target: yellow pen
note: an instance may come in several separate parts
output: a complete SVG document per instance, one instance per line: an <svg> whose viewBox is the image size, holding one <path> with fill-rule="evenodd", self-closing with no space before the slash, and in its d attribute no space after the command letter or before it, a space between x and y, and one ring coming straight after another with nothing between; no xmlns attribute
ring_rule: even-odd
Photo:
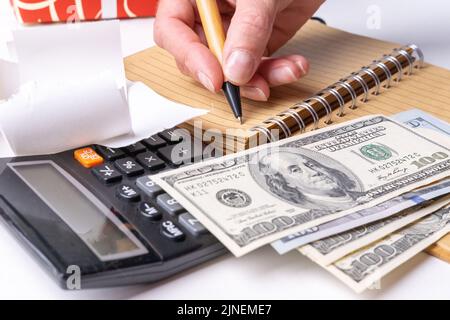
<svg viewBox="0 0 450 320"><path fill-rule="evenodd" d="M225 34L219 9L216 0L196 0L197 6L209 48L216 57L221 65L223 61L223 51L225 40ZM222 89L230 105L235 117L239 120L241 124L243 123L242 118L242 107L239 87L225 80Z"/></svg>

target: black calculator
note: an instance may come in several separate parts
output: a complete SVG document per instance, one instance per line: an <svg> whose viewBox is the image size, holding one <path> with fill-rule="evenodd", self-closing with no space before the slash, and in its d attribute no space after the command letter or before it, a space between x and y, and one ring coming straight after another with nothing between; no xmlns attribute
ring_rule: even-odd
<svg viewBox="0 0 450 320"><path fill-rule="evenodd" d="M166 170L170 170L202 159L204 155L188 147L196 142L182 143L187 137L172 128L125 148L115 149L94 145L53 155L0 159L0 217L58 282L61 287L67 289L69 280L77 269L80 274L81 288L105 287L155 282L229 252L195 218L151 180L151 175Z"/></svg>

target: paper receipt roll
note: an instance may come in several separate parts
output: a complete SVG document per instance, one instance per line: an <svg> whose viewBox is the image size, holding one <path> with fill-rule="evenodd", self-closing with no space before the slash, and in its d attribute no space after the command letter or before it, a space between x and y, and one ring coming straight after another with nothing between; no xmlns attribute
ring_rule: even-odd
<svg viewBox="0 0 450 320"><path fill-rule="evenodd" d="M16 156L23 156L37 154L50 154L85 145L129 133L131 129L131 121L127 103L123 94L117 87L115 80L107 75L86 79L82 82L70 83L47 84L32 82L26 84L21 87L18 93L5 102L0 104L0 123L3 136Z"/></svg>

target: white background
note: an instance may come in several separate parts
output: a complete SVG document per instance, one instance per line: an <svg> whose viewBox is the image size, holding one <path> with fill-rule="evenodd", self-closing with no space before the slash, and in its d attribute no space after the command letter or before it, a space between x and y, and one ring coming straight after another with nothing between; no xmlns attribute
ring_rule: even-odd
<svg viewBox="0 0 450 320"><path fill-rule="evenodd" d="M146 285L118 288L69 292L59 289L52 280L35 261L0 224L0 298L79 299L131 298L140 299L311 299L323 298L346 299L450 298L450 265L426 254L422 253L383 279L381 283L381 290L373 290L357 296L327 272L296 252L279 257L269 246L239 259L230 256L226 256L205 264L155 285ZM357 33L405 44L416 43L424 50L427 61L450 68L450 3L442 0L377 0L328 0L318 13L330 25ZM121 22L124 56L153 45L152 30L153 18ZM14 25L7 2L2 0L0 6L0 43L7 29Z"/></svg>

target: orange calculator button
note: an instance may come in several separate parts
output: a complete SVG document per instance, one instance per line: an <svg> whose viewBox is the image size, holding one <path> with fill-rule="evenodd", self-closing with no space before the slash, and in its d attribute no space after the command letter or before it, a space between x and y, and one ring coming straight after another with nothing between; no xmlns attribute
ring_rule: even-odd
<svg viewBox="0 0 450 320"><path fill-rule="evenodd" d="M74 156L75 158L80 164L86 168L90 168L97 165L101 164L104 162L103 158L99 155L91 148L88 147L86 148L79 149L74 152Z"/></svg>

